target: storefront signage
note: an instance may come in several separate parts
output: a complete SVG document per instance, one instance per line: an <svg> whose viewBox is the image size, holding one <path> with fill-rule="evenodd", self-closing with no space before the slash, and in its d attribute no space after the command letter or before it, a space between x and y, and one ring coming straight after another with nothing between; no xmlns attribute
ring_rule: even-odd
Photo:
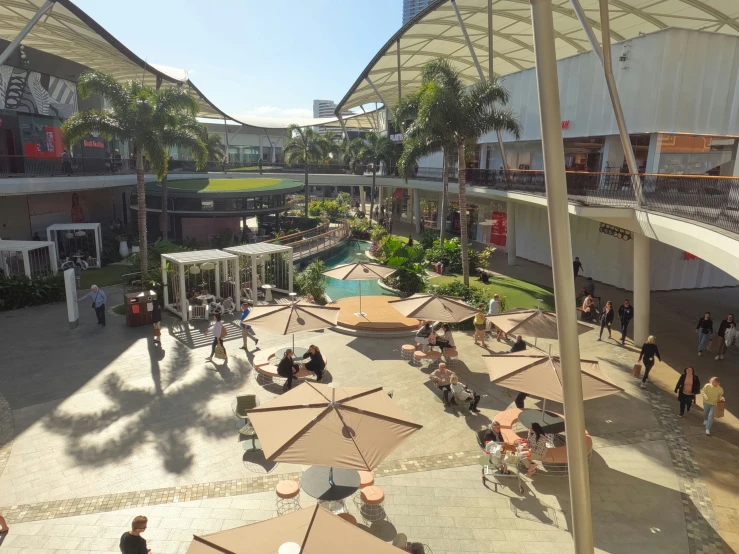
<svg viewBox="0 0 739 554"><path fill-rule="evenodd" d="M565 130L569 129L570 124L570 120L565 120L561 122L561 127L564 131Z"/></svg>
<svg viewBox="0 0 739 554"><path fill-rule="evenodd" d="M394 134L389 137L391 141L396 142L401 142L403 139L403 134L401 133L397 133L399 134Z"/></svg>
<svg viewBox="0 0 739 554"><path fill-rule="evenodd" d="M99 141L91 140L84 140L83 143L85 147L96 148L100 148L100 149L104 148L104 143Z"/></svg>

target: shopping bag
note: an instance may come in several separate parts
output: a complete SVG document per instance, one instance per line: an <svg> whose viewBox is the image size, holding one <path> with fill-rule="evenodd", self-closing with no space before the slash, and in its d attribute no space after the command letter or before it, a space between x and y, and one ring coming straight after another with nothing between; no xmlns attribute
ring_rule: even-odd
<svg viewBox="0 0 739 554"><path fill-rule="evenodd" d="M716 418L720 418L724 417L725 411L725 404L726 404L725 400L719 400L716 405L714 416Z"/></svg>
<svg viewBox="0 0 739 554"><path fill-rule="evenodd" d="M218 344L215 351L215 356L216 358L225 360L227 356L224 348L222 345Z"/></svg>
<svg viewBox="0 0 739 554"><path fill-rule="evenodd" d="M633 366L632 371L632 373L631 371L632 376L637 377L637 378L641 376L642 366L642 365L638 363Z"/></svg>

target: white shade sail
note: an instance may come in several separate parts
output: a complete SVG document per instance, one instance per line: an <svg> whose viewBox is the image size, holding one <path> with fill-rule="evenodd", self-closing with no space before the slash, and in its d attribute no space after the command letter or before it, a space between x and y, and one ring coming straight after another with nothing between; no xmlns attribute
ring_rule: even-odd
<svg viewBox="0 0 739 554"><path fill-rule="evenodd" d="M404 97L419 88L421 67L430 60L439 57L448 59L460 70L465 85L481 81L450 0L437 0L402 27L383 47L371 61L336 107L338 111L380 101L391 107L396 105L400 93ZM502 76L535 66L530 8L528 0L455 0L479 63L486 78L490 75ZM670 27L674 27L735 35L739 35L739 3L735 0L609 0L611 39L617 42ZM591 46L569 0L553 0L556 53L558 59L591 50ZM580 0L581 6L600 41L599 0ZM491 38L493 55L489 55Z"/></svg>

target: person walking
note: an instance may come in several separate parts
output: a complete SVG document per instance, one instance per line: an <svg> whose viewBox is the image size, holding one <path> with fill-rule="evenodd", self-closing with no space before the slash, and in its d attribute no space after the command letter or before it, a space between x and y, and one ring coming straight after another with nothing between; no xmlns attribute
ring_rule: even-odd
<svg viewBox="0 0 739 554"><path fill-rule="evenodd" d="M61 155L62 166L62 170L65 175L70 176L72 175L72 168L70 155L66 149L64 149Z"/></svg>
<svg viewBox="0 0 739 554"><path fill-rule="evenodd" d="M661 357L656 342L656 337L651 334L643 345L637 363L641 362L643 358L645 370L641 385L641 388L646 388L646 383L650 372L655 362L655 356L661 361Z"/></svg>
<svg viewBox="0 0 739 554"><path fill-rule="evenodd" d="M726 331L731 328L732 324L734 324L734 314L728 314L727 318L721 321L717 334L719 338L718 352L714 360L723 360L726 352L730 343L726 341Z"/></svg>
<svg viewBox="0 0 739 554"><path fill-rule="evenodd" d="M158 300L155 300L153 303L152 315L153 333L153 344L161 346L161 323L162 317L160 304Z"/></svg>
<svg viewBox="0 0 739 554"><path fill-rule="evenodd" d="M477 305L477 312L474 317L473 321L474 327L474 344L479 345L483 347L487 346L485 342L485 334L486 322L485 315L483 312L483 304ZM478 338L482 342L478 344Z"/></svg>
<svg viewBox="0 0 739 554"><path fill-rule="evenodd" d="M151 550L147 548L147 544L145 539L140 535L147 529L148 519L144 516L136 516L132 522L132 530L123 533L120 540L119 547L122 554L151 554Z"/></svg>
<svg viewBox="0 0 739 554"><path fill-rule="evenodd" d="M600 331L598 341L601 341L604 328L606 328L608 332L608 339L612 338L611 328L615 313L613 309L612 301L607 301L604 309L600 317Z"/></svg>
<svg viewBox="0 0 739 554"><path fill-rule="evenodd" d="M710 430L714 422L715 411L717 403L721 400L724 400L724 391L720 384L720 381L718 377L712 377L702 390L702 394L704 411L704 420L703 424L706 429L705 432L709 437L711 435Z"/></svg>
<svg viewBox="0 0 739 554"><path fill-rule="evenodd" d="M248 347L247 340L249 336L254 340L255 348L257 345L259 340L254 333L252 329L249 325L245 323L245 320L250 313L250 309L247 302L242 302L241 307L242 313L241 311L240 323L242 334L243 345L241 348L248 352Z"/></svg>
<svg viewBox="0 0 739 554"><path fill-rule="evenodd" d="M679 417L683 417L686 410L689 412L691 407L695 402L695 395L701 392L699 377L694 373L694 369L691 365L684 369L684 370L677 383L674 392L678 394L678 398L680 405Z"/></svg>
<svg viewBox="0 0 739 554"><path fill-rule="evenodd" d="M619 307L618 314L620 319L621 325L621 334L622 332L621 342L622 346L625 345L625 342L629 324L634 316L634 308L630 304L629 299L625 299L623 305Z"/></svg>
<svg viewBox="0 0 739 554"><path fill-rule="evenodd" d="M228 362L228 357L223 341L227 335L227 331L221 320L221 314L215 314L215 323L209 328L203 331L204 334L212 333L214 339L212 344L212 348L210 356L206 358L206 361L211 361L216 351L217 346L220 345L224 352L226 365Z"/></svg>
<svg viewBox="0 0 739 554"><path fill-rule="evenodd" d="M711 318L710 312L706 312L703 317L699 319L696 328L696 332L698 335L698 356L702 356L703 350L707 347L713 332L713 322Z"/></svg>
<svg viewBox="0 0 739 554"><path fill-rule="evenodd" d="M97 319L97 323L105 326L106 324L105 315L107 296L97 285L93 284L89 293L79 298L78 301L79 302L88 298L92 298L92 307L95 311Z"/></svg>
<svg viewBox="0 0 739 554"><path fill-rule="evenodd" d="M575 257L574 261L573 262L573 266L574 278L576 279L580 271L584 271L584 268L578 257Z"/></svg>

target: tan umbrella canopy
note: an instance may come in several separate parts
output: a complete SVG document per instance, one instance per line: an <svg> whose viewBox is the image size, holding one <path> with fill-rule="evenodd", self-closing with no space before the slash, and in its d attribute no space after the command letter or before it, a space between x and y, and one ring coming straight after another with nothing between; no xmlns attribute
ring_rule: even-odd
<svg viewBox="0 0 739 554"><path fill-rule="evenodd" d="M326 329L336 325L340 308L295 302L297 303L260 306L253 307L244 322L250 325L282 335L293 334L293 349L294 347L294 333L299 332Z"/></svg>
<svg viewBox="0 0 739 554"><path fill-rule="evenodd" d="M403 315L410 318L448 322L460 322L476 315L476 309L464 303L461 298L431 294L415 294L407 298L392 300L388 302Z"/></svg>
<svg viewBox="0 0 739 554"><path fill-rule="evenodd" d="M551 357L544 354L524 352L483 356L487 366L492 383L540 398L563 403L562 382L562 371L559 357ZM623 391L604 374L597 361L581 360L581 371L584 401L618 393Z"/></svg>
<svg viewBox="0 0 739 554"><path fill-rule="evenodd" d="M267 460L371 471L402 442L423 426L414 422L394 402L381 387L370 388L341 387L307 382L258 407L248 411L248 416L259 438L265 456Z"/></svg>
<svg viewBox="0 0 739 554"><path fill-rule="evenodd" d="M361 281L366 280L376 280L386 278L397 270L396 269L378 264L358 262L351 262L353 263L342 264L331 269L323 273L323 275L340 280L353 280L360 281L359 288L359 299L360 310L356 315L361 317L367 315L362 311L361 304Z"/></svg>
<svg viewBox="0 0 739 554"><path fill-rule="evenodd" d="M514 309L499 315L493 316L486 316L488 320L507 334L513 334L554 340L558 340L557 321L557 317L555 312L546 311L535 309ZM592 329L591 328L578 322L578 334L582 334Z"/></svg>
<svg viewBox="0 0 739 554"><path fill-rule="evenodd" d="M398 554L398 549L318 505L306 508L264 521L202 536L195 535L186 554L280 554L284 553L305 554L344 554L348 552L355 554Z"/></svg>

